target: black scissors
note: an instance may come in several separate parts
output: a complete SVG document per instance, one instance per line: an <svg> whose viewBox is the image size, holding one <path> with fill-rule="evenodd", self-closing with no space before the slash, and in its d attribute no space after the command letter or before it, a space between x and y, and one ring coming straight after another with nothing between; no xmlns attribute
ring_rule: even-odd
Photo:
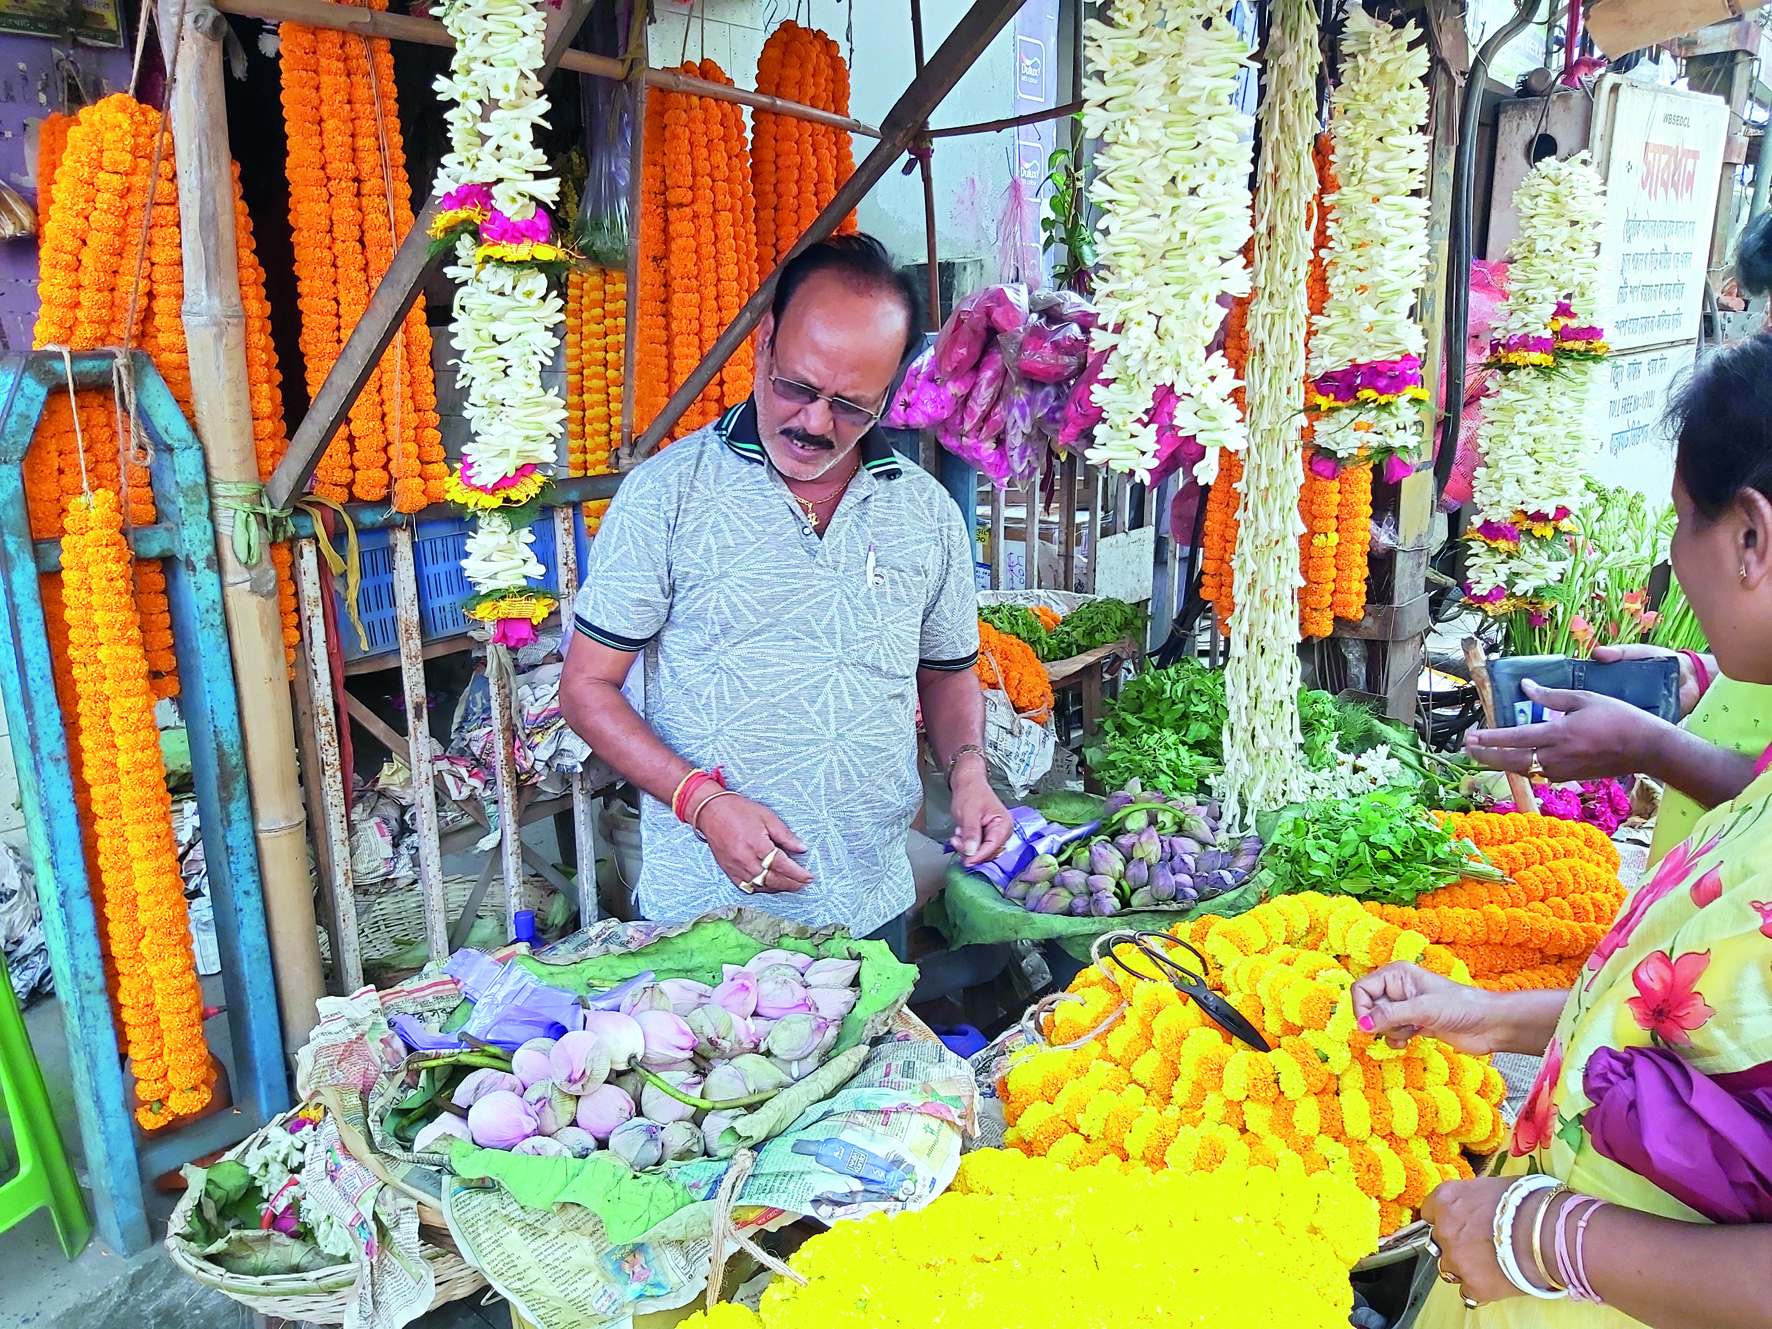
<svg viewBox="0 0 1772 1329"><path fill-rule="evenodd" d="M1096 949L1107 946L1106 957L1135 978L1151 981L1153 975L1135 970L1115 953L1114 946L1127 943L1154 966L1157 975L1168 980L1175 989L1192 999L1205 1014L1229 1034L1259 1052L1271 1052L1271 1048L1260 1032L1221 995L1207 987L1205 976L1209 966L1204 956L1189 943L1166 932L1124 930L1102 934L1097 940ZM1197 972L1154 944L1158 941L1187 950L1200 964Z"/></svg>

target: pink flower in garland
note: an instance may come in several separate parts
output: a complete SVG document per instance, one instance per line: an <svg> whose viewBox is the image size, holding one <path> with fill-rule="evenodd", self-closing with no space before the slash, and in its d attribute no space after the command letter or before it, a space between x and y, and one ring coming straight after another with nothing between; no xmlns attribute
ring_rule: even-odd
<svg viewBox="0 0 1772 1329"><path fill-rule="evenodd" d="M483 243L514 245L525 244L545 244L552 234L552 222L545 209L537 206L529 218L520 220L511 217L495 208L481 225L480 234Z"/></svg>

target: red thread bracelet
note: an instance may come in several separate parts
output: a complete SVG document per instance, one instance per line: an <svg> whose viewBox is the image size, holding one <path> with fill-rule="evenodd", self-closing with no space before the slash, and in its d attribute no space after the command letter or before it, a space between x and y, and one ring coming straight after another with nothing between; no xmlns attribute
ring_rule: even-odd
<svg viewBox="0 0 1772 1329"><path fill-rule="evenodd" d="M672 811L679 821L687 824L689 820L686 813L695 795L703 787L710 782L724 789L723 768L717 767L710 771L698 769L690 773L679 787L672 801Z"/></svg>

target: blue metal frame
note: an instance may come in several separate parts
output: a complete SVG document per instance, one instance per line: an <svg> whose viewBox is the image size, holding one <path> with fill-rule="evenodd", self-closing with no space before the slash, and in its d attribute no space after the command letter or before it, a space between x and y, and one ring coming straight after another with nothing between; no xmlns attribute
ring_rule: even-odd
<svg viewBox="0 0 1772 1329"><path fill-rule="evenodd" d="M60 566L58 546L32 546L23 480L23 459L50 391L67 391L61 356L39 352L0 359L0 683L36 873L54 979L64 1014L86 1160L100 1235L113 1250L130 1255L152 1241L143 1200L144 1182L251 1134L290 1104L241 731L202 446L148 356L133 356L139 413L154 454L150 475L160 523L132 533L138 556L163 558L179 673L226 1000L230 1047L216 1050L228 1066L233 1107L174 1130L143 1138L129 1109L73 790L68 745L54 686L38 583L38 572ZM109 390L114 359L108 351L73 356L75 386Z"/></svg>

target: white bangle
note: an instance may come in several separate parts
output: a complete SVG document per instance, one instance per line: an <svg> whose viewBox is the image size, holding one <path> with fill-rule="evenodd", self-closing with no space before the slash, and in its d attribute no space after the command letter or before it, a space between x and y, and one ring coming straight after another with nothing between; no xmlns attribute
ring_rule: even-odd
<svg viewBox="0 0 1772 1329"><path fill-rule="evenodd" d="M1558 1178L1544 1174L1528 1174L1512 1182L1504 1192L1495 1214L1493 1229L1493 1238L1497 1260L1505 1276L1519 1291L1540 1299L1549 1300L1567 1298L1567 1289L1553 1291L1541 1289L1524 1275L1515 1256L1513 1240L1515 1220L1524 1201L1535 1192L1552 1190L1562 1184Z"/></svg>

